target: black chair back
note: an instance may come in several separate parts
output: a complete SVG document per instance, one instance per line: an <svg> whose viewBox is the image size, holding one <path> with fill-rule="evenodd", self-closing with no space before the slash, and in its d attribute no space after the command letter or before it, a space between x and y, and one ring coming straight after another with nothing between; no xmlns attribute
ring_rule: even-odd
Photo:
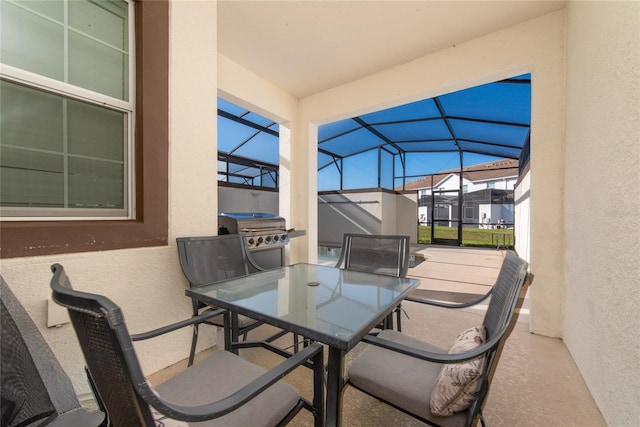
<svg viewBox="0 0 640 427"><path fill-rule="evenodd" d="M247 251L244 236L236 234L229 235L197 237L185 237L176 239L181 267L191 286L195 286L213 283L228 279L247 275L260 269L251 258Z"/></svg>
<svg viewBox="0 0 640 427"><path fill-rule="evenodd" d="M110 300L103 296L73 290L70 282L63 269L58 263L51 267L54 274L51 281L52 297L55 302L67 308L88 368L108 414L111 426L154 426L155 424L149 407L136 392L135 382L140 388L148 390L148 386L141 369L120 308Z"/></svg>
<svg viewBox="0 0 640 427"><path fill-rule="evenodd" d="M502 335L498 345L486 354L486 363L482 378L482 382L478 397L469 410L469 420L474 420L481 410L487 396L493 375L497 366L505 341L509 336L518 318L514 314L515 310L520 308L520 302L521 292L529 278L528 273L528 263L513 252L507 251L497 279L491 291L491 298L483 322L486 329L487 340L498 335Z"/></svg>
<svg viewBox="0 0 640 427"><path fill-rule="evenodd" d="M410 255L410 237L405 235L374 235L346 233L343 238L342 251L336 266L349 270L381 274L398 277L406 277L409 265Z"/></svg>

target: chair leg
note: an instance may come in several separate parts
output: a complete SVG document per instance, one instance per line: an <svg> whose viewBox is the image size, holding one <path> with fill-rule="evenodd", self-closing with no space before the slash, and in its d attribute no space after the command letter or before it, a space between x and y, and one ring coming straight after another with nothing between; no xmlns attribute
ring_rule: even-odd
<svg viewBox="0 0 640 427"><path fill-rule="evenodd" d="M482 427L486 427L485 421L482 412L482 410L479 410L478 413L478 415L480 419L480 424L481 422Z"/></svg>
<svg viewBox="0 0 640 427"><path fill-rule="evenodd" d="M198 337L198 333L199 329L198 328L199 324L194 324L193 327L193 331L192 340L189 358L188 361L188 367L192 365L194 361L195 354L197 343Z"/></svg>
<svg viewBox="0 0 640 427"><path fill-rule="evenodd" d="M297 333L293 333L294 347L294 353L300 352L299 351L299 336Z"/></svg>
<svg viewBox="0 0 640 427"><path fill-rule="evenodd" d="M401 320L402 309L400 305L396 308L397 326L397 331L402 333Z"/></svg>

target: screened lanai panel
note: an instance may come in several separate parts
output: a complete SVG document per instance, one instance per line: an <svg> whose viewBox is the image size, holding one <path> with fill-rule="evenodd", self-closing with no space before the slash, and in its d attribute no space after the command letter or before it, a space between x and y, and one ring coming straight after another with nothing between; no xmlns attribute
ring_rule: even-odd
<svg viewBox="0 0 640 427"><path fill-rule="evenodd" d="M380 188L393 189L394 183L393 179L394 169L394 163L393 165L394 156L386 151L382 151L380 158Z"/></svg>
<svg viewBox="0 0 640 427"><path fill-rule="evenodd" d="M405 165L405 174L409 177L420 177L439 172L443 170L455 169L460 167L460 155L458 151L452 152L417 152L407 153ZM401 170L402 164L397 155L395 165L397 170Z"/></svg>
<svg viewBox="0 0 640 427"><path fill-rule="evenodd" d="M318 128L318 141L321 143L328 139L353 131L361 127L362 126L351 118L342 120L323 125Z"/></svg>
<svg viewBox="0 0 640 427"><path fill-rule="evenodd" d="M249 127L241 123L233 121L224 117L218 116L218 150L228 154L235 154L235 150L240 146L247 141L257 132L256 129Z"/></svg>
<svg viewBox="0 0 640 427"><path fill-rule="evenodd" d="M336 154L339 157L344 157L380 146L383 142L376 135L365 129L360 129L353 132L343 135L339 138L335 138L318 144L319 148Z"/></svg>
<svg viewBox="0 0 640 427"><path fill-rule="evenodd" d="M248 112L248 113L242 116L242 118L248 121L259 125L277 132L278 130L278 125L271 120L260 115L252 112Z"/></svg>
<svg viewBox="0 0 640 427"><path fill-rule="evenodd" d="M317 160L318 170L321 170L334 163L334 157L328 155L321 152L318 152Z"/></svg>
<svg viewBox="0 0 640 427"><path fill-rule="evenodd" d="M279 141L277 137L262 132L254 131L254 133L249 141L235 150L233 154L249 158L257 159L264 162L275 164L279 164Z"/></svg>
<svg viewBox="0 0 640 427"><path fill-rule="evenodd" d="M221 98L218 98L217 103L218 109L237 117L240 117L248 113L248 110L237 105L227 101Z"/></svg>
<svg viewBox="0 0 640 427"><path fill-rule="evenodd" d="M328 166L318 171L317 181L317 185L318 191L328 191L335 190L340 188L340 174L336 166L330 163Z"/></svg>
<svg viewBox="0 0 640 427"><path fill-rule="evenodd" d="M496 124L479 122L471 122L463 120L452 120L452 125L455 129L456 135L459 140L464 140L492 144L498 144L510 147L522 148L522 146L529 130L528 127L521 127L500 125Z"/></svg>
<svg viewBox="0 0 640 427"><path fill-rule="evenodd" d="M447 94L439 97L440 102L446 115L452 117L461 117L479 120L515 123L528 125L530 120L531 106L530 100L531 96L530 84L496 82Z"/></svg>
<svg viewBox="0 0 640 427"><path fill-rule="evenodd" d="M411 122L395 123L383 125L376 125L372 127L390 140L396 142L447 139L451 139L451 134L448 129L444 120L439 119L437 120L424 120Z"/></svg>
<svg viewBox="0 0 640 427"><path fill-rule="evenodd" d="M378 123L399 122L404 122L418 119L433 118L439 117L441 116L433 99L427 99L419 101L359 116L362 120L370 124Z"/></svg>
<svg viewBox="0 0 640 427"><path fill-rule="evenodd" d="M345 158L343 162L343 189L378 188L378 154L377 150L372 150L367 152L362 153Z"/></svg>
<svg viewBox="0 0 640 427"><path fill-rule="evenodd" d="M458 151L458 146L454 140L438 140L440 141L417 142L402 142L396 143L397 146L406 151L410 154L414 154L417 152L433 152L454 151Z"/></svg>
<svg viewBox="0 0 640 427"><path fill-rule="evenodd" d="M458 144L460 144L461 149L465 151L465 156L468 156L466 152L483 154L489 156L493 156L493 160L501 158L509 158L516 159L519 157L521 149L517 147L509 148L501 146L493 146L482 143L477 143L462 141Z"/></svg>

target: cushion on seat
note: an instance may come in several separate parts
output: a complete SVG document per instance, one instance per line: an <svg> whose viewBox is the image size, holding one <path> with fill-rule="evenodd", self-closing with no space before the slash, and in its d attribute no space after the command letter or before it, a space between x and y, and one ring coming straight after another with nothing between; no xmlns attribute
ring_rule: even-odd
<svg viewBox="0 0 640 427"><path fill-rule="evenodd" d="M431 393L430 408L433 413L439 416L447 416L466 409L473 403L480 388L480 380L485 364L485 355L474 359L459 363L446 364L442 366L441 371ZM484 325L465 330L456 338L448 354L460 353L471 350L483 344L486 339L486 333Z"/></svg>
<svg viewBox="0 0 640 427"><path fill-rule="evenodd" d="M164 400L175 403L192 406L210 403L226 397L267 371L227 351L216 351L210 356L154 388ZM295 407L299 400L299 396L295 389L281 380L247 403L231 413L213 420L188 424L192 426L220 426L229 427L236 426L241 427L262 425L267 426L274 426L285 417L288 412Z"/></svg>
<svg viewBox="0 0 640 427"><path fill-rule="evenodd" d="M448 417L439 417L431 413L429 406L430 391L435 384L442 365L414 358L395 352L371 345L368 345L348 368L349 383L371 395L438 425L449 427L465 426L467 412L460 412ZM388 340L423 350L432 352L446 354L446 350L424 341L403 334L393 330L384 330L377 336Z"/></svg>

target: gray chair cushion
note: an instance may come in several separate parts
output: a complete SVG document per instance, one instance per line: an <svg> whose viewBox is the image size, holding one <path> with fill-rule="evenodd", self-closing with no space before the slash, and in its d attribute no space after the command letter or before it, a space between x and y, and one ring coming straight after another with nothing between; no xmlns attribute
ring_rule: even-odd
<svg viewBox="0 0 640 427"><path fill-rule="evenodd" d="M92 410L87 408L80 408L61 414L50 423L46 427L79 427L100 426L104 418L104 414L96 410Z"/></svg>
<svg viewBox="0 0 640 427"><path fill-rule="evenodd" d="M229 395L265 372L262 368L248 362L229 352L223 351L218 351L156 387L158 394L165 399L174 403L186 405L200 405L216 401ZM285 383L280 381L243 406L229 414L214 420L204 422L188 423L192 426L207 426L241 427L262 425L267 426L276 426L299 401L299 396L294 388Z"/></svg>
<svg viewBox="0 0 640 427"><path fill-rule="evenodd" d="M464 426L467 416L466 411L445 417L438 417L431 413L429 404L431 392L440 373L442 365L421 360L375 346L369 345L348 368L349 381L356 387L397 407L406 410L434 423L447 427ZM384 330L378 336L385 339L427 351L447 354L447 350L392 330Z"/></svg>

